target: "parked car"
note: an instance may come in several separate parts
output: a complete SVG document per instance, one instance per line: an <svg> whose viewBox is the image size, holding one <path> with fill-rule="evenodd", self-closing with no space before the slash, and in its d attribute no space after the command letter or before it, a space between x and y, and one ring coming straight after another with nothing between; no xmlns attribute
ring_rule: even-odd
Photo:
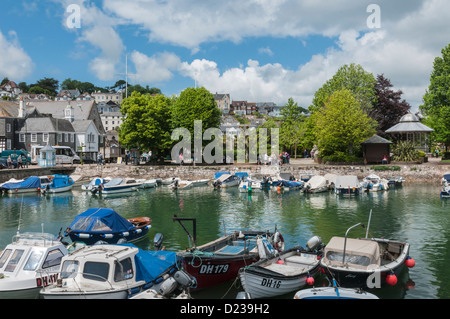
<svg viewBox="0 0 450 319"><path fill-rule="evenodd" d="M82 158L83 164L92 164L97 162L95 160L88 157L84 157ZM74 164L79 164L82 162L79 160L74 160Z"/></svg>

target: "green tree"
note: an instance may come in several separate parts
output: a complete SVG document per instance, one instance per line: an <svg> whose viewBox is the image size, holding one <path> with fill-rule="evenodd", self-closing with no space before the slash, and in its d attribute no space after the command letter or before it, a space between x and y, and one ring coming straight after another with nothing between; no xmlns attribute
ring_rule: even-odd
<svg viewBox="0 0 450 319"><path fill-rule="evenodd" d="M343 152L351 156L356 154L360 147L361 142L374 134L377 123L366 114L361 107L360 103L349 90L343 89L333 93L324 106L314 114L314 125L315 135L318 140L318 146L322 157L332 155L337 152Z"/></svg>
<svg viewBox="0 0 450 319"><path fill-rule="evenodd" d="M176 99L173 107L172 120L173 128L187 128L191 133L192 140L193 142L194 126L194 120L202 120L202 135L207 128L219 128L221 121L221 112L216 103L213 94L203 87L199 88L188 88L181 92L179 96Z"/></svg>
<svg viewBox="0 0 450 319"><path fill-rule="evenodd" d="M3 78L4 79L0 82L0 86L5 84L9 82L9 81L8 77L7 77Z"/></svg>
<svg viewBox="0 0 450 319"><path fill-rule="evenodd" d="M425 121L427 125L434 129L432 136L436 141L444 143L447 148L450 144L450 44L441 50L442 56L436 57L434 61L433 68L430 78L430 84L423 98L423 104L419 108L422 113L426 118Z"/></svg>
<svg viewBox="0 0 450 319"><path fill-rule="evenodd" d="M365 71L361 65L352 63L353 64L342 66L333 77L324 84L320 89L316 91L312 104L309 108L311 113L323 107L333 93L340 90L345 89L349 90L360 104L362 109L367 113L372 109L372 105L376 102L376 97L375 86L376 80L373 74Z"/></svg>
<svg viewBox="0 0 450 319"><path fill-rule="evenodd" d="M166 154L172 145L170 119L173 100L163 95L157 95L153 96L149 94L142 94L138 92L134 92L131 96L124 100L121 106L121 111L125 117L123 122L118 131L119 135L119 140L121 144L128 148L135 147L144 151L152 150L153 154Z"/></svg>
<svg viewBox="0 0 450 319"><path fill-rule="evenodd" d="M31 84L30 87L29 93L37 93L42 93L47 94L51 96L55 96L57 95L57 91L59 87L59 81L53 78L45 78L38 80L35 84ZM33 87L37 86L41 89L34 89L33 88ZM33 92L32 91L31 92L32 88L33 90Z"/></svg>
<svg viewBox="0 0 450 319"><path fill-rule="evenodd" d="M281 116L280 137L280 144L289 149L289 152L292 153L292 149L294 149L294 155L296 158L298 145L300 145L304 134L306 129L304 124L305 114L307 110L299 106L298 106L297 102L294 102L293 98L289 98L287 104L281 108L280 112Z"/></svg>

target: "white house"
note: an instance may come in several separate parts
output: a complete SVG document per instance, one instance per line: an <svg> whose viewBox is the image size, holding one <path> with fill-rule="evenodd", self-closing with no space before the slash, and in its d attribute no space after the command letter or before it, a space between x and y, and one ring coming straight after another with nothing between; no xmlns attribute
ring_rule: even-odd
<svg viewBox="0 0 450 319"><path fill-rule="evenodd" d="M100 134L96 126L92 120L81 120L71 122L75 132L75 150L80 157L82 152L83 157L87 157L95 160L98 153L102 151L99 145L99 138Z"/></svg>

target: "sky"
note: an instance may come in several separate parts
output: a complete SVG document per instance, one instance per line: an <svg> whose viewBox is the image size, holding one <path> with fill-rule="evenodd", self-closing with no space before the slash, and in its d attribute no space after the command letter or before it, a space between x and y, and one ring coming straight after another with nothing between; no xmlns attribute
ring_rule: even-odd
<svg viewBox="0 0 450 319"><path fill-rule="evenodd" d="M126 63L129 83L160 88L165 95L177 95L188 87L203 86L213 93L229 93L233 101L274 102L283 106L291 96L301 107L309 106L316 91L345 64L356 63L375 76L383 74L416 110L422 102L422 98L429 84L434 60L450 42L450 0L416 0L404 1L382 0L228 0L224 1L204 0L1 0L3 13L0 22L0 77L31 84L45 77L56 78L60 83L68 78L91 83L101 87L113 86L116 80L125 79Z"/></svg>

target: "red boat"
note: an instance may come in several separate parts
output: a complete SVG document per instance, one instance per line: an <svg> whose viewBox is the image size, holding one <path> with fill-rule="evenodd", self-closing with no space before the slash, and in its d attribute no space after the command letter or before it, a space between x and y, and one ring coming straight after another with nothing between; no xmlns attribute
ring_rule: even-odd
<svg viewBox="0 0 450 319"><path fill-rule="evenodd" d="M277 251L280 252L284 250L284 240L280 233L276 231L273 233L266 231L236 231L213 241L197 247L195 243L196 238L191 236L194 242L194 247L177 253L183 264L183 269L196 279L197 285L190 290L197 290L214 286L231 281L235 280L241 267L247 266ZM180 220L188 220L184 218L180 219L175 216L174 221L177 220L187 232L186 228L182 225ZM194 224L194 235L195 233L195 222Z"/></svg>

